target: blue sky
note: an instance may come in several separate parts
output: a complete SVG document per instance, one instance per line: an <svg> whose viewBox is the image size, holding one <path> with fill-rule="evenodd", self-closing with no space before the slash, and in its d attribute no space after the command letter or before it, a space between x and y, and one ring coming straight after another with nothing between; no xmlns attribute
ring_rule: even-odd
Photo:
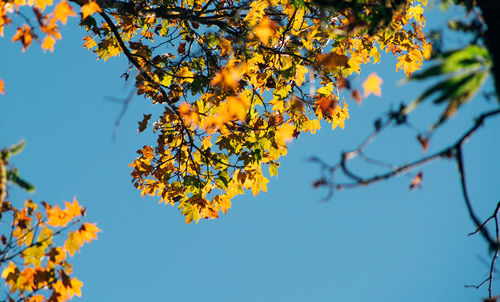
<svg viewBox="0 0 500 302"><path fill-rule="evenodd" d="M402 101L410 102L425 85L397 85L404 75L395 71L395 60L386 56L380 64L364 68L360 76L351 80L359 87L367 75L375 71L383 78L382 98L370 97L360 106L349 102L351 119L343 130L330 131L328 125L315 135L304 135L291 143L288 155L284 158L277 178L273 178L268 185L268 192L255 197L249 192L235 199L229 213L219 219L186 225L183 216L173 207L158 204L154 199L141 197L131 184L129 164L141 146L154 144L154 137L147 133L137 134L137 123L144 114L160 110L141 97L134 98L119 127L116 139L112 140L114 122L121 109L121 105L108 101L107 97L125 98L132 88L119 77L128 66L124 56L102 62L82 47L84 33L72 19L62 31L63 39L56 44L54 53L44 53L35 45L22 54L20 45L9 43L9 33L0 42L0 76L6 83L6 94L0 97L0 135L3 147L26 138L27 146L24 152L12 160L24 177L38 188L29 198L60 203L76 196L80 203L88 206L88 218L103 230L98 240L86 246L73 259L75 275L84 282L82 301L323 301L479 301L488 294L486 290L464 289L464 284L478 283L487 277L487 247L481 238L466 236L473 228L464 205L454 161L442 161L424 168L423 189L408 191L411 177L402 177L366 188L338 192L330 202L318 202L327 192L311 188L321 171L307 159L316 155L330 162L336 161L341 151L355 147L371 130L374 118ZM498 183L498 131L500 123L499 119L489 121L465 147L467 175L472 199L479 215L484 218L489 216L500 196ZM414 133L395 128L383 135L368 151L382 158L407 161L422 154ZM494 106L477 97L432 140L429 153L454 141L478 113ZM423 129L439 114L430 106L423 106L412 121ZM10 193L10 200L20 203L29 195L14 188ZM444 21L438 11L428 15L431 25L438 26ZM493 292L500 292L497 281Z"/></svg>

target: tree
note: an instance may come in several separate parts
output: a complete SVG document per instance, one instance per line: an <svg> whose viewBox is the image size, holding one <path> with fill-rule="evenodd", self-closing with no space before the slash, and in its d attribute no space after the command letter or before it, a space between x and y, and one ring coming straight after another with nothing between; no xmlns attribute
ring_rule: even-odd
<svg viewBox="0 0 500 302"><path fill-rule="evenodd" d="M97 238L98 229L95 223L83 222L86 210L81 207L75 198L72 203L66 201L65 208L61 208L57 205L53 206L45 202L40 202L44 210L38 210L39 205L28 198L23 205L8 201L7 182L15 184L28 191L34 191L34 186L19 177L17 168L9 168L9 158L22 150L25 144L23 140L18 144L1 150L0 165L0 221L2 225L0 240L0 266L2 270L2 276L6 284L5 301L64 301L71 299L74 295L81 296L82 282L72 275L72 267L68 257L74 255L84 243L88 243Z"/></svg>
<svg viewBox="0 0 500 302"><path fill-rule="evenodd" d="M483 220L476 212L468 189L466 175L466 162L464 158L464 145L489 120L500 115L498 92L500 85L500 76L498 72L500 54L496 37L499 30L497 14L500 8L499 3L492 1L457 1L441 1L444 11L452 4L463 7L469 18L464 17L449 20L448 28L463 35L469 35L469 40L466 44L454 49L445 49L442 36L443 30L434 32L434 52L430 61L432 65L423 71L412 74L409 78L414 81L429 80L437 81L417 98L408 104L403 104L396 110L389 110L386 115L377 118L374 122L374 131L354 149L343 152L337 162L330 164L319 158L312 158L322 167L322 176L314 182L314 187L328 187L327 198L331 198L334 191L368 185L409 173L413 174L409 190L422 186L423 177L422 166L440 159L455 160L466 208L475 228L469 235L479 234L487 242L491 256L488 277L476 285L467 285L466 287L479 288L486 284L488 285L488 301L496 301L497 297L493 297L492 290L496 261L500 250L500 240L498 218L500 207L500 201L493 205L491 215ZM421 146L424 155L420 158L409 159L407 163L399 164L384 162L364 151L383 132L392 126L404 126L417 133L416 138ZM483 98L493 103L489 108L476 117L471 126L455 138L452 144L444 146L436 152L426 155L431 139L446 121L457 114L464 104L470 101L478 92L482 92ZM439 106L446 105L440 116L427 130L420 130L418 126L411 123L410 119L415 115L414 110L422 104L433 98L433 104ZM481 90L489 75L493 75L494 91ZM349 163L356 158L365 164L354 171ZM369 171L373 174L365 177L357 171ZM372 165L383 167L382 171L371 169ZM393 150L386 150L398 152L398 147ZM436 140L435 144L443 144Z"/></svg>

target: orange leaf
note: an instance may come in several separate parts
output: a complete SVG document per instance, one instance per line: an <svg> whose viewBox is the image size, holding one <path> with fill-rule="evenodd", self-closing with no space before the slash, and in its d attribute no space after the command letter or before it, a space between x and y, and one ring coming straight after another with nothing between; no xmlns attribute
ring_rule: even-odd
<svg viewBox="0 0 500 302"><path fill-rule="evenodd" d="M315 96L316 100L314 104L316 114L318 115L320 112L322 117L331 117L337 105L336 99L333 97L319 96Z"/></svg>
<svg viewBox="0 0 500 302"><path fill-rule="evenodd" d="M67 0L62 0L56 7L53 13L55 21L59 20L60 21L64 24L68 23L67 22L68 16L75 17L76 13L72 10L72 7L65 1Z"/></svg>
<svg viewBox="0 0 500 302"><path fill-rule="evenodd" d="M142 150L140 150L142 154L145 159L150 159L150 160L154 158L154 154L153 149L149 146L144 146Z"/></svg>
<svg viewBox="0 0 500 302"><path fill-rule="evenodd" d="M29 300L29 302L41 302L45 301L45 297L42 295L36 295L32 296Z"/></svg>
<svg viewBox="0 0 500 302"><path fill-rule="evenodd" d="M359 91L360 90L354 89L351 93L351 98L355 99L359 106L360 104L361 106L362 100L361 95Z"/></svg>
<svg viewBox="0 0 500 302"><path fill-rule="evenodd" d="M254 32L255 34L260 40L264 45L268 45L270 38L274 35L276 30L277 24L276 22L267 17L263 17L265 18L262 18L258 26L254 28Z"/></svg>
<svg viewBox="0 0 500 302"><path fill-rule="evenodd" d="M229 121L230 120L245 120L246 115L247 113L248 107L245 101L244 97L240 96L239 97L233 96L229 96L226 101L223 105L221 112L223 120Z"/></svg>
<svg viewBox="0 0 500 302"><path fill-rule="evenodd" d="M241 76L245 69L245 64L238 64L235 66L227 66L212 79L211 84L215 86L216 85L220 85L224 89L235 89L239 87Z"/></svg>
<svg viewBox="0 0 500 302"><path fill-rule="evenodd" d="M52 53L54 50L54 45L56 41L51 35L47 35L44 40L42 44L42 49L46 50L49 49Z"/></svg>
<svg viewBox="0 0 500 302"><path fill-rule="evenodd" d="M381 96L381 87L380 87L383 82L383 80L379 77L378 77L376 73L371 73L368 77L363 83L362 85L364 90L364 97L366 97L371 94L374 94L378 96Z"/></svg>
<svg viewBox="0 0 500 302"><path fill-rule="evenodd" d="M47 217L47 224L54 227L64 227L77 216L83 215L82 209L75 197L73 203L65 202L66 208L63 210L57 205L52 208L50 205L46 205Z"/></svg>
<svg viewBox="0 0 500 302"><path fill-rule="evenodd" d="M284 124L278 128L278 131L279 135L284 142L289 142L293 139L293 135L295 128L293 125L289 124Z"/></svg>
<svg viewBox="0 0 500 302"><path fill-rule="evenodd" d="M349 89L351 89L350 82L346 78L340 77L339 77L337 81L337 88L340 90L344 88Z"/></svg>
<svg viewBox="0 0 500 302"><path fill-rule="evenodd" d="M83 224L80 228L75 234L75 239L80 246L85 242L90 243L92 240L97 239L97 233L102 231L95 225L97 224L91 224L87 222L87 223Z"/></svg>
<svg viewBox="0 0 500 302"><path fill-rule="evenodd" d="M429 146L429 137L424 137L419 134L418 133L417 139L419 142L423 150L424 155L426 153Z"/></svg>
<svg viewBox="0 0 500 302"><path fill-rule="evenodd" d="M78 216L83 215L82 207L79 204L76 198L74 198L73 203L71 203L67 201L65 203L66 208L65 211L67 214L69 216L73 218Z"/></svg>
<svg viewBox="0 0 500 302"><path fill-rule="evenodd" d="M56 39L61 39L62 36L61 35L58 30L58 26L57 26L55 18L52 18L45 24L41 26L41 30L48 35L50 35L54 37Z"/></svg>
<svg viewBox="0 0 500 302"><path fill-rule="evenodd" d="M71 289L68 290L68 293L71 299L74 295L81 297L81 287L83 286L83 282L82 282L76 278L72 278L71 283Z"/></svg>
<svg viewBox="0 0 500 302"><path fill-rule="evenodd" d="M31 30L29 26L25 24L22 28L18 27L16 32L11 41L19 41L22 43L23 47L22 51L24 52L29 45L31 44L32 40L32 35Z"/></svg>
<svg viewBox="0 0 500 302"><path fill-rule="evenodd" d="M348 57L344 55L340 55L336 53L331 53L331 52L327 54L324 54L321 53L317 55L317 64L331 71L338 67L348 66ZM338 80L341 81L342 77Z"/></svg>
<svg viewBox="0 0 500 302"><path fill-rule="evenodd" d="M36 4L35 3L35 7L39 8L43 11L47 5L48 6L49 6L53 4L53 0L35 0Z"/></svg>
<svg viewBox="0 0 500 302"><path fill-rule="evenodd" d="M5 94L4 83L4 82L1 78L0 80L0 94Z"/></svg>
<svg viewBox="0 0 500 302"><path fill-rule="evenodd" d="M410 190L412 190L418 187L419 188L421 187L422 183L423 176L423 172L419 172L412 180L410 186Z"/></svg>
<svg viewBox="0 0 500 302"><path fill-rule="evenodd" d="M96 12L102 12L102 11L99 5L94 1L90 1L90 2L82 6L82 19L84 19L90 15L91 15Z"/></svg>

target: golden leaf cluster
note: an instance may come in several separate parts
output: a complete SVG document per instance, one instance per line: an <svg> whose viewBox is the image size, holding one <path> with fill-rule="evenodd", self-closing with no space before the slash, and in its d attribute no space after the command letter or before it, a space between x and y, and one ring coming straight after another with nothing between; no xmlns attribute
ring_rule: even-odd
<svg viewBox="0 0 500 302"><path fill-rule="evenodd" d="M69 300L74 296L81 296L82 282L72 276L72 267L66 255L72 256L84 243L88 243L92 240L97 239L97 233L101 231L93 224L86 222L82 222L85 212L76 199L71 203L66 201L65 207L53 206L43 202L43 209L39 210L37 204L28 198L22 208L16 208L8 201L3 201L1 211L3 224L10 222L12 229L10 234L0 234L0 248L2 252L0 262L2 268L1 277L4 281L8 293L7 297L11 300L36 302L47 301L61 302ZM66 239L62 241L66 230L71 230Z"/></svg>
<svg viewBox="0 0 500 302"><path fill-rule="evenodd" d="M396 68L408 75L420 68L422 61L430 55L431 47L422 31L425 21L423 10L426 1L408 0L391 13L389 22L374 29L366 20L380 20L384 17L385 1L371 0L365 7L362 1L352 1L359 9L318 7L307 0L300 4L287 0L185 0L176 2L152 1L95 1L73 0L80 6L83 18L81 24L88 32L83 45L104 61L124 53L133 68L124 74L125 79L133 74L138 95L142 95L158 107L156 114L146 114L139 126L139 133L149 128L157 135L156 142L139 149L137 158L130 164L133 185L145 195L156 196L160 202L176 206L185 215L187 223L204 218L215 218L229 210L232 198L250 190L254 195L266 190L269 177L277 174L280 158L287 154L287 143L306 132L314 133L324 123L343 128L349 116L347 103L339 94L344 79L360 71L363 64L379 62L381 51L393 53L398 61ZM61 38L55 21L63 23L74 11L64 2L59 2L57 13L43 14L44 10L52 1L40 0L26 4L39 10L41 29L46 35L41 47L52 50L55 40ZM8 3L0 0L0 33L10 22L8 9L27 5L21 0ZM34 36L31 27L21 27L14 37L26 48ZM370 77L365 84L365 94L380 94L381 78ZM361 97L355 88L350 95L360 103Z"/></svg>

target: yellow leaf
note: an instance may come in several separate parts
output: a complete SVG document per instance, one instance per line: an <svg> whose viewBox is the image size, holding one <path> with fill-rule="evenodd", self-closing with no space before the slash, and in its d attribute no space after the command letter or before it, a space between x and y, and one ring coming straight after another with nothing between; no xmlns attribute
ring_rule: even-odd
<svg viewBox="0 0 500 302"><path fill-rule="evenodd" d="M211 84L215 86L220 86L224 89L235 89L239 87L239 82L244 71L246 69L245 64L237 64L233 66L228 65L212 79Z"/></svg>
<svg viewBox="0 0 500 302"><path fill-rule="evenodd" d="M42 44L42 49L46 50L49 49L52 53L54 50L54 45L56 41L51 35L47 35L44 40Z"/></svg>
<svg viewBox="0 0 500 302"><path fill-rule="evenodd" d="M75 252L80 250L80 247L78 243L75 239L75 234L72 230L69 234L67 239L64 245L64 250L67 251L72 257L75 253Z"/></svg>
<svg viewBox="0 0 500 302"><path fill-rule="evenodd" d="M76 13L72 10L71 6L65 1L67 0L62 0L56 7L53 12L55 21L59 20L60 21L64 24L68 23L67 22L68 16L76 17Z"/></svg>
<svg viewBox="0 0 500 302"><path fill-rule="evenodd" d="M293 125L287 124L283 124L283 125L279 127L278 132L280 138L285 142L289 142L293 139L293 135L295 128Z"/></svg>
<svg viewBox="0 0 500 302"><path fill-rule="evenodd" d="M84 5L83 5L81 10L82 12L82 19L84 19L90 15L91 15L96 12L102 12L102 11L99 5L94 1L91 1Z"/></svg>
<svg viewBox="0 0 500 302"><path fill-rule="evenodd" d="M237 96L229 96L224 104L221 114L224 121L237 120L244 120L246 116L247 112L247 104L243 96L235 97Z"/></svg>
<svg viewBox="0 0 500 302"><path fill-rule="evenodd" d="M83 286L83 282L82 282L76 278L72 278L71 283L71 290L68 291L71 299L74 295L81 297L81 287Z"/></svg>
<svg viewBox="0 0 500 302"><path fill-rule="evenodd" d="M379 77L378 77L376 73L371 73L366 80L362 84L364 92L364 97L366 97L371 94L374 94L378 96L381 96L381 85L384 81Z"/></svg>
<svg viewBox="0 0 500 302"><path fill-rule="evenodd" d="M10 273L11 274L16 274L16 270L18 274L19 272L19 270L14 263L14 262L10 261L8 266L3 271L1 276L3 279L7 279Z"/></svg>
<svg viewBox="0 0 500 302"><path fill-rule="evenodd" d="M270 38L274 35L276 30L277 24L276 22L267 17L263 17L265 18L262 18L258 26L254 28L254 32L255 34L260 40L264 45L268 45L269 43Z"/></svg>
<svg viewBox="0 0 500 302"><path fill-rule="evenodd" d="M179 69L175 76L181 78L181 83L185 82L192 83L194 80L194 74L188 67L184 66L183 67Z"/></svg>
<svg viewBox="0 0 500 302"><path fill-rule="evenodd" d="M418 23L423 17L422 15L424 11L422 7L423 6L418 5L417 6L413 6L409 8L408 13L410 18L414 18Z"/></svg>
<svg viewBox="0 0 500 302"><path fill-rule="evenodd" d="M223 56L230 53L232 50L231 41L227 40L228 39L221 38L221 40L218 46L221 50L221 51L220 55Z"/></svg>
<svg viewBox="0 0 500 302"><path fill-rule="evenodd" d="M35 3L35 7L36 7L42 10L43 11L47 5L49 6L53 4L53 1L51 0L36 0Z"/></svg>
<svg viewBox="0 0 500 302"><path fill-rule="evenodd" d="M90 243L92 240L97 239L97 233L102 231L96 226L95 222L94 224L88 223L83 224L80 228L75 234L75 239L80 246L85 242Z"/></svg>

